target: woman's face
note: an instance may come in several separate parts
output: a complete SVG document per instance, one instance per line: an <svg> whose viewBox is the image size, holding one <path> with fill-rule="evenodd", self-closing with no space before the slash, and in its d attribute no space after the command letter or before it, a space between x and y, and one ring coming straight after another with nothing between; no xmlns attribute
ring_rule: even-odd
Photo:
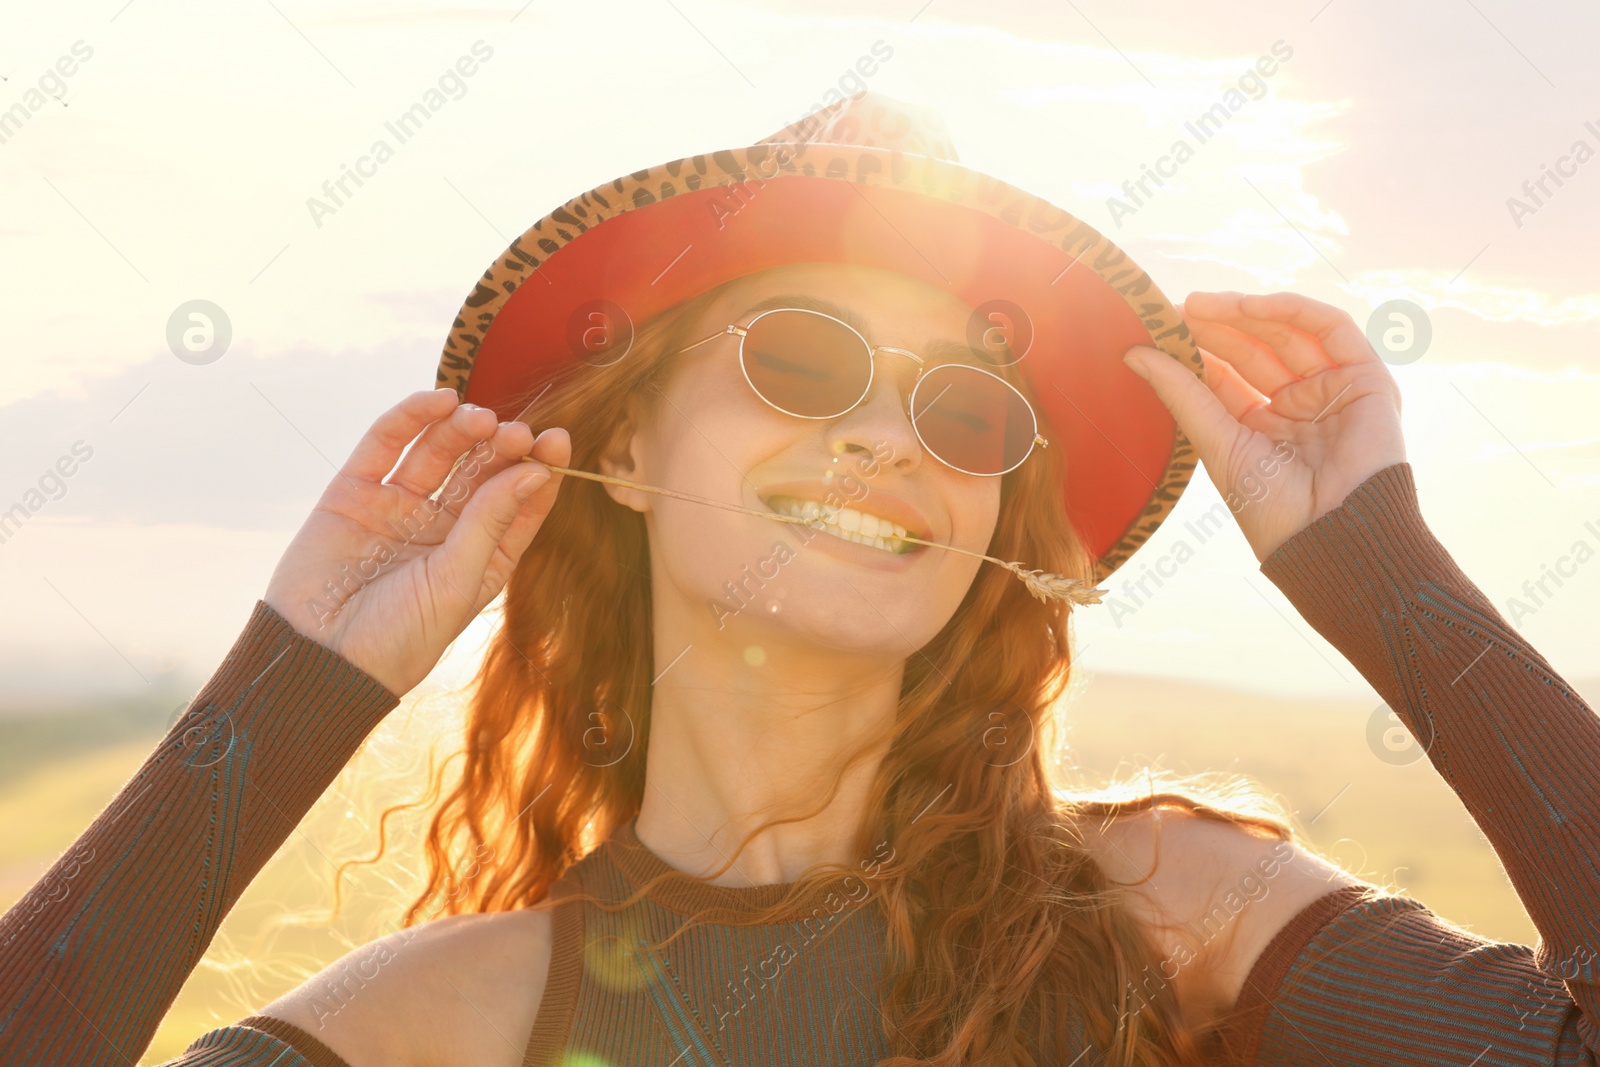
<svg viewBox="0 0 1600 1067"><path fill-rule="evenodd" d="M619 462L607 462L607 473L765 511L842 503L841 526L894 522L914 536L975 551L984 551L997 523L1001 479L960 473L925 452L908 419L906 397L915 379L916 363L899 353L877 353L872 389L858 406L836 419L802 419L775 409L755 393L740 370L737 336L723 336L675 357L674 367ZM754 662L794 641L867 655L903 658L929 641L949 619L973 580L980 560L927 546L904 552L858 543L825 532L613 486L611 495L647 515L657 617L688 642L731 638ZM952 296L908 277L871 268L826 264L799 264L769 270L732 284L695 324L688 337L697 341L733 323L749 324L755 304L795 295L837 306L852 314L868 341L925 354L936 341L965 343L971 308Z"/></svg>

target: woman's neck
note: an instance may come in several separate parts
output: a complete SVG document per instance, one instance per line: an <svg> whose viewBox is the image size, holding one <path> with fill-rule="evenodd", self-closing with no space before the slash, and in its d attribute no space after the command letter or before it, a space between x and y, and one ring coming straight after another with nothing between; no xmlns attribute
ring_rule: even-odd
<svg viewBox="0 0 1600 1067"><path fill-rule="evenodd" d="M640 841L677 869L701 876L726 867L714 884L736 886L793 882L811 865L821 862L855 863L852 842L898 706L905 660L854 654L809 644L778 643L774 631L731 626L715 634L696 632L691 639L658 624L645 791L636 828ZM873 748L842 776L837 794L811 817L765 830L733 856L746 837L763 822L790 815L805 815L822 804L846 759L867 745Z"/></svg>

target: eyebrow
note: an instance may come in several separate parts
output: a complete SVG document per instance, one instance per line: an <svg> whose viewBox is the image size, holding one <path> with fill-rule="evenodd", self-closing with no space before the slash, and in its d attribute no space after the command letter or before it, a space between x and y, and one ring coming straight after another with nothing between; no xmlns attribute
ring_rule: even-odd
<svg viewBox="0 0 1600 1067"><path fill-rule="evenodd" d="M864 337L868 336L866 325L861 316L853 310L824 299L801 294L786 294L768 298L746 308L738 317L742 321L748 321L746 317L761 312L783 308L796 308L830 315L848 324ZM931 338L914 351L931 365L946 362L964 362L989 370L995 369L992 361L986 359L966 343L947 339Z"/></svg>

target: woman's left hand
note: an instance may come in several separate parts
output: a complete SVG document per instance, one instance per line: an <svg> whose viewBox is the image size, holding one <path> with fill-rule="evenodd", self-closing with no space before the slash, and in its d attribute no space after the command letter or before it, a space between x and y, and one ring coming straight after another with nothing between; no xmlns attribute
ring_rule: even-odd
<svg viewBox="0 0 1600 1067"><path fill-rule="evenodd" d="M1179 307L1205 362L1205 382L1168 354L1147 346L1130 348L1124 361L1150 383L1192 443L1259 560L1339 504L1355 488L1377 471L1405 460L1398 386L1353 319L1341 309L1290 292L1251 296L1233 292L1195 292Z"/></svg>

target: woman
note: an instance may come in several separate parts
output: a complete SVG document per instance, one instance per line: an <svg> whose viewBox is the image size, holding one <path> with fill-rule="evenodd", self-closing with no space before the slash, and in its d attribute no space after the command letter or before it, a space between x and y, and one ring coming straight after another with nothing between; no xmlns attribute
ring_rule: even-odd
<svg viewBox="0 0 1600 1067"><path fill-rule="evenodd" d="M472 359L443 360L526 422L460 401L456 387L411 395L374 422L289 547L232 653L148 763L80 841L0 923L0 1048L7 1063L131 1063L235 899L366 735L504 588L507 618L474 694L464 773L429 832L430 881L406 918L447 911L365 947L253 1016L200 1037L178 1064L784 1064L1595 1063L1600 1037L1594 947L1600 911L1596 801L1586 779L1600 749L1600 722L1456 567L1422 522L1400 436L1398 389L1348 315L1298 295L1193 294L1182 316L1206 354L1204 382L1178 358L1188 334L1152 329L1125 353L1131 381L1159 396L1227 499L1264 571L1390 702L1495 846L1542 936L1539 949L1485 942L1317 857L1282 823L1169 795L1096 803L1053 789L1040 745L1010 741L1045 727L1070 663L1067 603L1034 599L1010 571L907 538L1098 579L1171 508L1135 443L1120 474L1062 463L1048 441L1069 429L1028 371L1051 352L970 346L975 302L903 269L790 256L684 278L689 297L634 295L652 313L542 377L493 388L492 338L506 344L512 256L484 278L451 339L477 329ZM756 187L737 222L797 229L787 192L834 180L786 175ZM558 268L622 227L616 214L537 265L553 271L531 300L588 300ZM1109 536L1071 502L1075 478L1125 501L1133 474L1149 482ZM819 155L844 117L881 130L894 104L859 97L827 114ZM1109 435L1139 421L1133 402L1078 425ZM1187 462L1171 429L1157 474ZM784 525L738 507L822 522ZM608 483L553 473L550 466L604 474ZM712 508L640 485L734 506Z"/></svg>

